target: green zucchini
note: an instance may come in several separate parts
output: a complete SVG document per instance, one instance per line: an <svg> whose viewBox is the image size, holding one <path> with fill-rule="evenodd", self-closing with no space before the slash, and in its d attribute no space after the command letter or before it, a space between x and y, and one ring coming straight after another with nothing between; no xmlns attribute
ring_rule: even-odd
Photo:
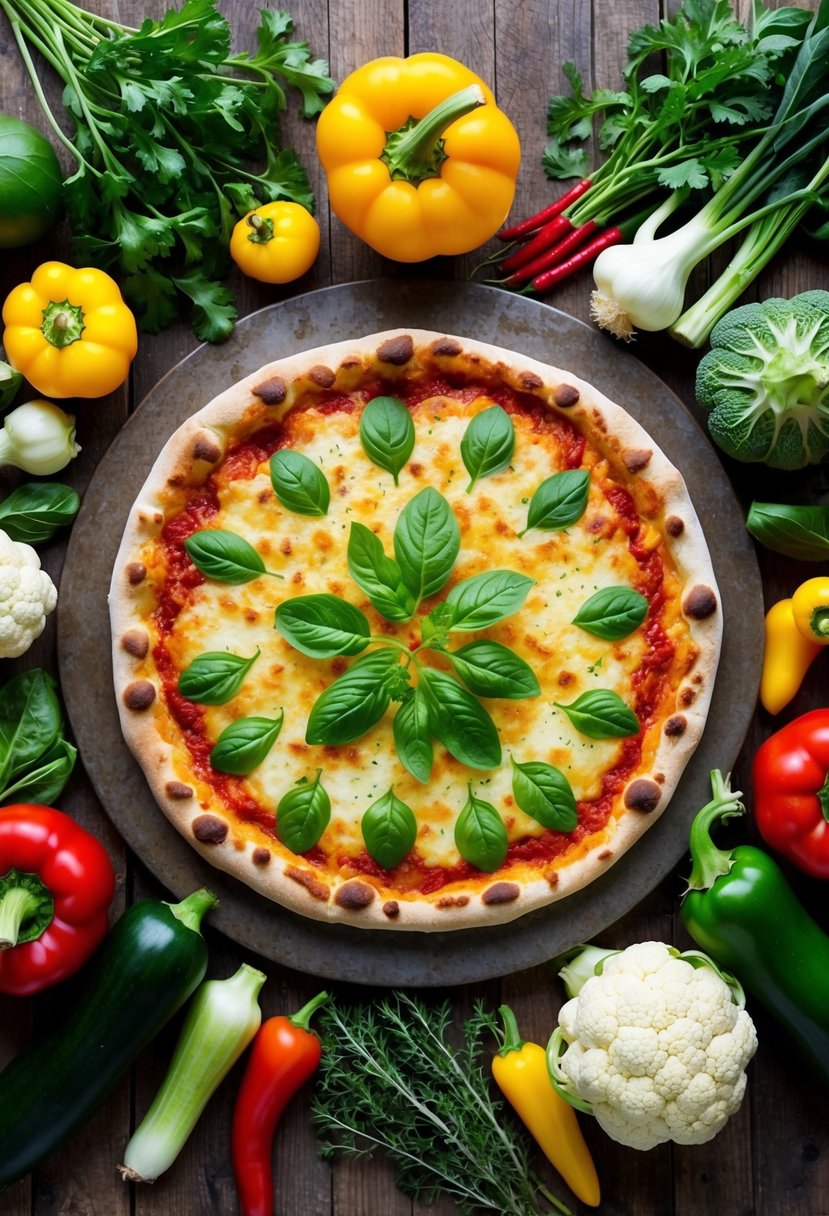
<svg viewBox="0 0 829 1216"><path fill-rule="evenodd" d="M105 1101L138 1056L202 981L207 967L207 948L199 928L203 914L218 902L208 890L200 889L175 906L153 899L135 904L118 920L78 982L83 986L66 1022L43 1039L23 1049L0 1075L0 1189L26 1174L55 1149Z"/></svg>

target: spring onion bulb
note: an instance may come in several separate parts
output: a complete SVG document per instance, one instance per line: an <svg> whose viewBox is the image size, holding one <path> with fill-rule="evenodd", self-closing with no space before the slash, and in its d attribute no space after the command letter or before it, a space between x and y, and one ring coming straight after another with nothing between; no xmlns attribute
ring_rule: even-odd
<svg viewBox="0 0 829 1216"><path fill-rule="evenodd" d="M208 1101L232 1066L255 1036L262 1021L257 998L266 977L264 973L244 963L233 976L223 981L211 980L203 983L195 995L177 1043L170 1067L148 1112L126 1146L123 1165L119 1166L123 1179L152 1182L172 1165L189 1137Z"/></svg>
<svg viewBox="0 0 829 1216"><path fill-rule="evenodd" d="M18 406L6 416L0 434L0 466L13 466L34 475L45 476L61 471L81 450L75 442L75 417L67 414L53 403L38 399Z"/></svg>

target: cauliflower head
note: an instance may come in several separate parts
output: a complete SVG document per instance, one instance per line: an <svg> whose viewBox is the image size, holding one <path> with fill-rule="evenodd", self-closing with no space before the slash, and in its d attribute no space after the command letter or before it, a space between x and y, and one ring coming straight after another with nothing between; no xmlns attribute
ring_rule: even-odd
<svg viewBox="0 0 829 1216"><path fill-rule="evenodd" d="M554 1066L559 1085L582 1101L612 1140L634 1148L648 1149L668 1140L681 1144L701 1144L715 1136L741 1104L746 1085L745 1068L756 1050L757 1036L750 1015L734 1001L733 991L705 956L689 951L697 966L663 943L646 941L604 958L601 974L586 979L577 996L562 1007L559 1017L560 1038L568 1045Z"/></svg>
<svg viewBox="0 0 829 1216"><path fill-rule="evenodd" d="M48 573L41 569L39 557L32 547L24 543L14 541L0 529L0 658L15 658L25 653L36 638L43 632L47 615L53 611L57 602L57 591Z"/></svg>

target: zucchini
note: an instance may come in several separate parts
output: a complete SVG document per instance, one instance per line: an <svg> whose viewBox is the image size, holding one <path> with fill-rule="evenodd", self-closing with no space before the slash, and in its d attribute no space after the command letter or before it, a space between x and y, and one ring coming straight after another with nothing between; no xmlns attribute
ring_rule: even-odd
<svg viewBox="0 0 829 1216"><path fill-rule="evenodd" d="M79 979L83 986L66 1022L47 1037L23 1049L0 1075L0 1189L26 1174L55 1149L107 1099L137 1057L203 980L207 964L207 948L199 928L203 914L218 902L209 890L199 889L175 906L156 900L145 900L126 910Z"/></svg>

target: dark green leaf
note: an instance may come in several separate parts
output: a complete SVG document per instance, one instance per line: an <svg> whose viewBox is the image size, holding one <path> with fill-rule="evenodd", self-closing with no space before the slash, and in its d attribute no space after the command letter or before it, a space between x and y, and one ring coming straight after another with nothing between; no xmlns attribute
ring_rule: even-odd
<svg viewBox="0 0 829 1216"><path fill-rule="evenodd" d="M589 473L585 470L567 470L553 475L542 482L533 495L529 506L527 527L519 534L519 538L532 528L554 531L563 529L577 521L586 509L589 490Z"/></svg>
<svg viewBox="0 0 829 1216"><path fill-rule="evenodd" d="M28 802L50 805L62 792L73 770L77 756L77 749L62 736L57 738L48 750L41 756L9 786L5 787L0 794L0 801L5 804L12 802Z"/></svg>
<svg viewBox="0 0 829 1216"><path fill-rule="evenodd" d="M593 635L609 641L618 641L628 636L642 624L648 612L648 600L630 587L617 586L603 588L590 597L582 606L573 620L574 624Z"/></svg>
<svg viewBox="0 0 829 1216"><path fill-rule="evenodd" d="M492 804L474 796L470 785L467 801L456 822L454 834L455 844L462 858L484 872L490 873L497 869L505 860L508 848L508 838L506 828L500 815Z"/></svg>
<svg viewBox="0 0 829 1216"><path fill-rule="evenodd" d="M218 343L225 342L232 332L237 314L233 293L225 284L210 279L202 269L192 269L186 275L174 276L172 280L176 287L190 299L193 305L192 322L194 333L204 341Z"/></svg>
<svg viewBox="0 0 829 1216"><path fill-rule="evenodd" d="M210 763L213 768L221 772L239 776L247 775L262 763L282 729L284 714L281 710L275 719L254 716L238 719L228 725L221 733L210 753Z"/></svg>
<svg viewBox="0 0 829 1216"><path fill-rule="evenodd" d="M304 778L279 801L276 813L276 832L279 839L288 849L297 854L305 853L318 843L330 820L331 807L330 800L320 780L322 770L318 770L312 784Z"/></svg>
<svg viewBox="0 0 829 1216"><path fill-rule="evenodd" d="M329 658L360 653L368 644L370 629L368 621L362 612L350 603L334 595L323 593L315 595L293 597L278 605L275 616L275 626L292 646L312 658Z"/></svg>
<svg viewBox="0 0 829 1216"><path fill-rule="evenodd" d="M417 686L410 697L401 704L393 719L394 744L399 759L409 773L422 783L426 783L430 778L433 760L432 734L427 701L423 693Z"/></svg>
<svg viewBox="0 0 829 1216"><path fill-rule="evenodd" d="M35 668L13 677L0 689L0 789L5 789L14 778L37 763L54 743L62 730L63 721L54 681L43 669Z"/></svg>
<svg viewBox="0 0 829 1216"><path fill-rule="evenodd" d="M379 539L368 527L356 522L351 525L348 546L348 564L351 577L369 597L374 607L388 620L409 620L414 610L414 599L403 582L402 574L397 562L387 556Z"/></svg>
<svg viewBox="0 0 829 1216"><path fill-rule="evenodd" d="M0 528L15 541L33 545L47 541L58 528L72 522L80 506L79 495L68 486L53 482L39 483L27 483L14 490L0 505Z"/></svg>
<svg viewBox="0 0 829 1216"><path fill-rule="evenodd" d="M578 816L575 796L567 779L562 772L553 766L543 762L533 762L519 763L512 758L512 788L517 805L527 814L545 827L562 832L571 832L578 826Z"/></svg>
<svg viewBox="0 0 829 1216"><path fill-rule="evenodd" d="M370 400L362 412L360 423L360 440L366 454L374 464L391 473L396 485L401 470L411 455L415 441L415 429L410 413L402 401L395 397L381 396Z"/></svg>
<svg viewBox="0 0 829 1216"><path fill-rule="evenodd" d="M418 829L416 817L410 807L394 794L393 789L389 790L368 808L361 819L361 831L367 851L384 869L390 869L399 864L415 844Z"/></svg>
<svg viewBox="0 0 829 1216"><path fill-rule="evenodd" d="M556 706L564 711L579 732L593 739L621 738L638 734L640 727L638 719L628 705L613 690L597 689L582 694L573 702L568 705L555 702Z"/></svg>
<svg viewBox="0 0 829 1216"><path fill-rule="evenodd" d="M178 682L178 691L184 697L199 704L214 705L224 704L238 692L246 675L260 654L258 649L252 657L246 658L227 652L207 652L197 657L181 672Z"/></svg>
<svg viewBox="0 0 829 1216"><path fill-rule="evenodd" d="M520 609L534 583L533 579L511 570L493 570L467 578L450 589L445 602L452 610L450 630L467 632L483 629L504 619Z"/></svg>
<svg viewBox="0 0 829 1216"><path fill-rule="evenodd" d="M0 412L5 411L13 402L23 382L23 377L20 372L12 368L9 364L0 358Z"/></svg>
<svg viewBox="0 0 829 1216"><path fill-rule="evenodd" d="M515 442L514 426L509 414L498 404L478 413L470 422L461 441L460 447L462 459L471 479L467 489L468 493L479 478L488 476L508 467L513 455Z"/></svg>
<svg viewBox="0 0 829 1216"><path fill-rule="evenodd" d="M251 544L235 533L217 529L207 529L195 532L184 541L184 546L191 560L205 577L221 582L236 584L248 583L266 573L263 560Z"/></svg>
<svg viewBox="0 0 829 1216"><path fill-rule="evenodd" d="M442 588L447 580L460 548L460 531L458 523L446 499L431 487L426 487L411 499L399 516L394 533L394 550L405 584L418 603Z"/></svg>
<svg viewBox="0 0 829 1216"><path fill-rule="evenodd" d="M486 639L470 643L456 651L446 653L455 670L473 694L482 697L494 697L510 699L521 699L539 696L541 690L535 675L527 663L510 649L500 643Z"/></svg>
<svg viewBox="0 0 829 1216"><path fill-rule="evenodd" d="M800 506L754 502L750 508L746 525L749 533L770 550L798 560L814 562L829 560L829 505Z"/></svg>
<svg viewBox="0 0 829 1216"><path fill-rule="evenodd" d="M501 760L501 746L496 727L490 716L477 700L451 677L436 669L423 669L420 674L420 685L427 704L432 731L448 751L460 762L472 768L485 770L497 767Z"/></svg>
<svg viewBox="0 0 829 1216"><path fill-rule="evenodd" d="M332 683L315 702L308 720L305 739L308 744L339 745L351 742L363 735L380 720L391 702L391 691L388 682L400 664L399 654L390 648L382 648L371 652L355 663Z"/></svg>
<svg viewBox="0 0 829 1216"><path fill-rule="evenodd" d="M291 449L283 449L275 453L270 459L270 475L275 495L285 508L294 513L313 517L324 516L327 512L330 502L330 489L322 470L305 455Z"/></svg>

